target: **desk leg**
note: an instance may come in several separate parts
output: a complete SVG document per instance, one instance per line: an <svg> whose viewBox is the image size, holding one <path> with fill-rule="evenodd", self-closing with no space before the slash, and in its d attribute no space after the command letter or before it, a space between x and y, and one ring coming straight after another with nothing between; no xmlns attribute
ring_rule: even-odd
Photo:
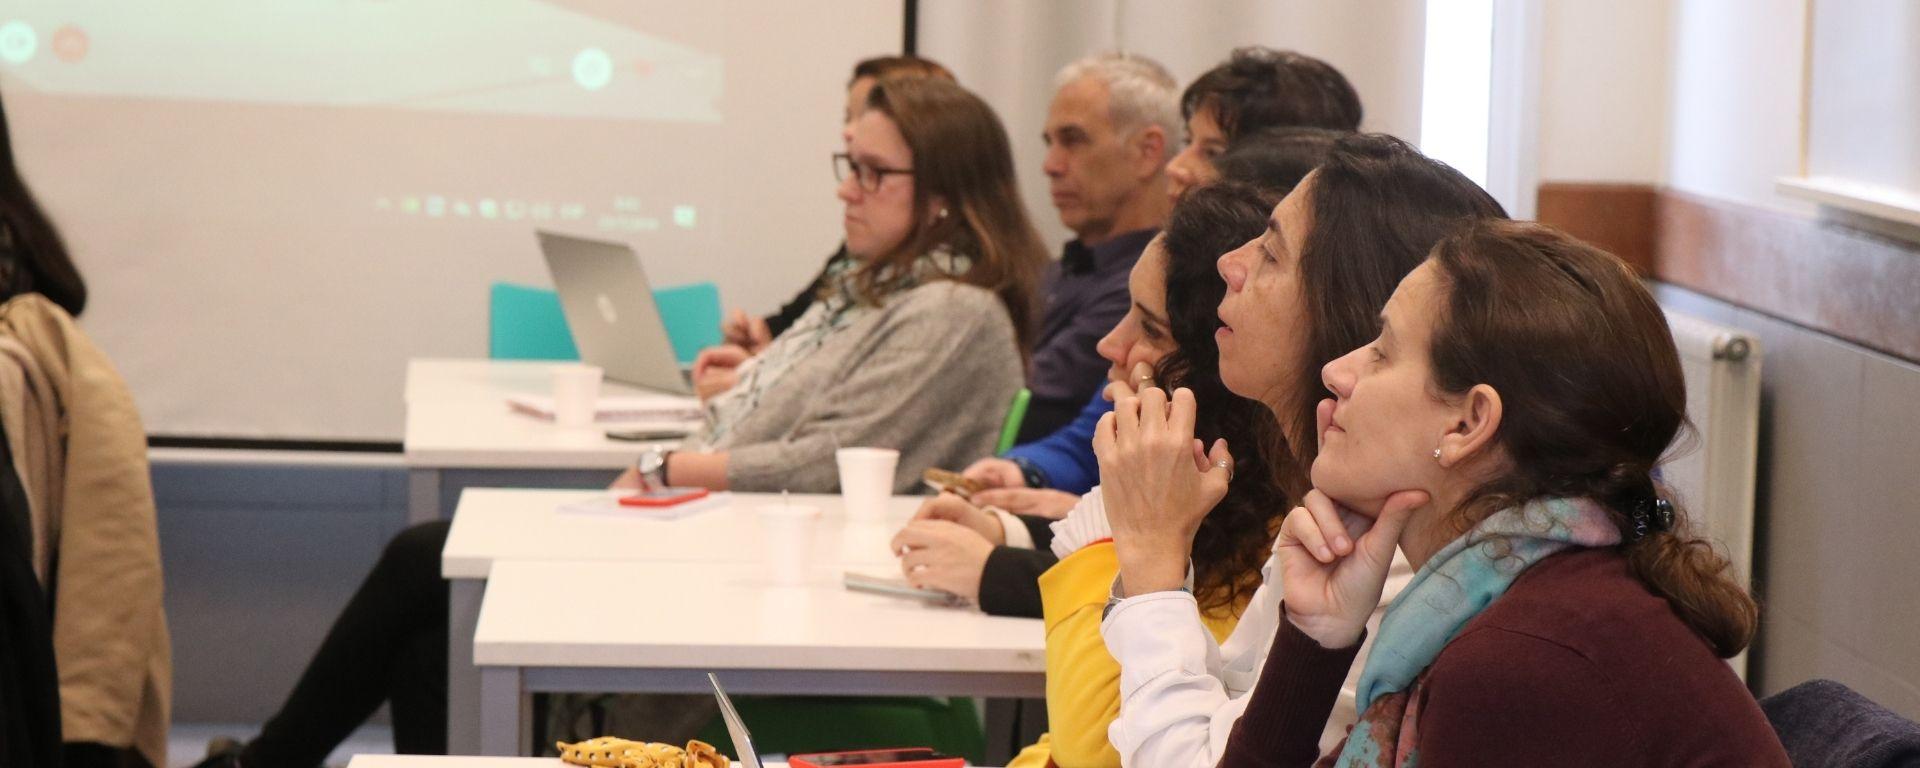
<svg viewBox="0 0 1920 768"><path fill-rule="evenodd" d="M448 653L448 755L481 755L480 706L481 686L479 671L473 662L474 636L486 581L479 579L455 579L450 582Z"/></svg>
<svg viewBox="0 0 1920 768"><path fill-rule="evenodd" d="M523 670L517 667L490 667L480 670L480 705L481 754L489 756L525 756L529 754L531 724L527 706L530 696L525 692Z"/></svg>
<svg viewBox="0 0 1920 768"><path fill-rule="evenodd" d="M410 469L409 474L408 525L413 525L441 518L441 471L437 469Z"/></svg>

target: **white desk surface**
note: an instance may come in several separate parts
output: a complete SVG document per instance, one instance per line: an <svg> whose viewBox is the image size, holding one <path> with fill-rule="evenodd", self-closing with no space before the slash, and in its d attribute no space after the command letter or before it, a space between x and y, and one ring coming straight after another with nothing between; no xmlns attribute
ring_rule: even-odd
<svg viewBox="0 0 1920 768"><path fill-rule="evenodd" d="M406 419L404 450L406 465L412 468L612 469L628 467L646 444L611 440L605 437L606 428L672 427L689 428L686 423L602 424L580 427L563 427L511 411L505 400L512 395L550 395L552 362L443 359L410 359L405 387ZM645 395L648 391L606 380L601 389L602 396Z"/></svg>
<svg viewBox="0 0 1920 768"><path fill-rule="evenodd" d="M451 579L485 579L499 562L509 560L617 561L656 561L698 564L760 562L765 546L755 506L780 503L780 494L729 493L727 506L706 509L677 520L657 520L634 515L560 512L560 505L604 495L605 491L506 489L467 489L461 496L442 556L442 576ZM814 552L823 564L891 575L897 573L897 561L887 544L926 497L900 496L892 500L886 517L877 522L847 522L838 495L792 494L789 501L819 507L823 512L815 528Z"/></svg>
<svg viewBox="0 0 1920 768"><path fill-rule="evenodd" d="M556 758L398 755L354 755L347 768L567 768L567 764Z"/></svg>
<svg viewBox="0 0 1920 768"><path fill-rule="evenodd" d="M492 568L475 635L474 658L478 666L725 670L730 669L1044 674L1044 625L1037 619L990 617L970 608L935 607L911 600L849 591L841 585L841 570L823 565L812 570L803 586L776 586L758 564L502 561Z"/></svg>

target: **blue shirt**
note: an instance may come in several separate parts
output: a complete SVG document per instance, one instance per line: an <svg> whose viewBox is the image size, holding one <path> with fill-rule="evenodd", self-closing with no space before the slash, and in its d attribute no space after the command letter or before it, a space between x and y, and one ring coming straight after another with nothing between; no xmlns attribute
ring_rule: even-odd
<svg viewBox="0 0 1920 768"><path fill-rule="evenodd" d="M1096 391L1093 397L1072 421L1041 439L1015 446L1003 454L1003 458L1023 460L1039 471L1044 477L1046 487L1075 494L1085 494L1099 483L1099 470L1091 442L1098 420L1113 408L1113 404L1104 398L1101 391Z"/></svg>

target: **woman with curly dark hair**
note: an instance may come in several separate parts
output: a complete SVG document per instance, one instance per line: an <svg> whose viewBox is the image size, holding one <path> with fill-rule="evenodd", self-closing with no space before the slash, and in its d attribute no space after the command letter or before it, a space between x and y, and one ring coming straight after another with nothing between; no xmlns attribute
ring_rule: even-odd
<svg viewBox="0 0 1920 768"><path fill-rule="evenodd" d="M1232 393L1260 400L1272 412L1284 451L1269 451L1265 459L1290 498L1301 504L1311 487L1308 472L1318 452L1316 414L1322 395L1321 368L1378 335L1380 310L1400 279L1418 266L1436 243L1477 220L1505 217L1498 203L1470 180L1392 136L1356 133L1337 140L1329 156L1274 209L1263 234L1218 260L1227 289L1218 308L1220 379ZM1176 509L1203 508L1224 495L1236 470L1255 471L1242 459L1248 447L1181 430L1195 421L1196 392L1150 387L1116 401L1116 410L1096 428L1094 446L1101 469L1104 515L1112 530L1111 557L1119 574L1093 608L1107 650L1122 670L1110 738L1118 761L1130 766L1214 766L1247 701L1281 617L1280 560L1270 557L1262 569L1266 582L1251 599L1232 636L1215 646L1205 611L1183 587L1201 515L1154 527ZM1409 562L1388 553L1375 611L1411 578ZM1331 738L1356 717L1355 705L1330 702L1331 720L1323 714L1307 727L1331 726Z"/></svg>
<svg viewBox="0 0 1920 768"><path fill-rule="evenodd" d="M1195 419L1198 434L1247 446L1258 467L1284 457L1267 457L1256 446L1270 445L1272 417L1258 402L1233 395L1220 380L1218 352L1213 340L1214 309L1226 289L1213 264L1218 255L1259 234L1278 195L1253 187L1223 182L1193 191L1176 207L1165 230L1145 249L1129 280L1133 304L1128 314L1098 345L1111 364L1109 393L1126 398L1137 388L1162 381L1209 392L1209 407ZM1054 530L1053 552L1062 559L1039 578L1047 635L1049 735L1015 759L1010 766L1118 764L1106 738L1106 728L1118 708L1118 669L1103 649L1097 629L1099 613L1116 570L1100 510L1101 492L1095 487ZM1219 638L1230 633L1260 580L1260 565L1267 557L1278 510L1289 502L1270 471L1248 471L1235 479L1225 499L1211 511L1194 540L1192 591L1203 608L1205 625Z"/></svg>

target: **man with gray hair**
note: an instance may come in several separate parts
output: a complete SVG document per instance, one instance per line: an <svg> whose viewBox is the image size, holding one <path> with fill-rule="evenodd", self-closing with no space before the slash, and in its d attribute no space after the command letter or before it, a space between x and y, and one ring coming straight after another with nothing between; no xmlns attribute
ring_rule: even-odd
<svg viewBox="0 0 1920 768"><path fill-rule="evenodd" d="M1042 436L1068 423L1103 386L1109 366L1094 347L1129 309L1128 279L1132 266L1169 215L1165 164L1177 151L1181 121L1178 84L1161 64L1139 55L1110 53L1083 58L1060 70L1043 134L1047 147L1043 165L1061 222L1077 236L1065 246L1061 259L1048 267L1044 285L1046 303L1028 380L1033 399L1021 435L1022 443Z"/></svg>

